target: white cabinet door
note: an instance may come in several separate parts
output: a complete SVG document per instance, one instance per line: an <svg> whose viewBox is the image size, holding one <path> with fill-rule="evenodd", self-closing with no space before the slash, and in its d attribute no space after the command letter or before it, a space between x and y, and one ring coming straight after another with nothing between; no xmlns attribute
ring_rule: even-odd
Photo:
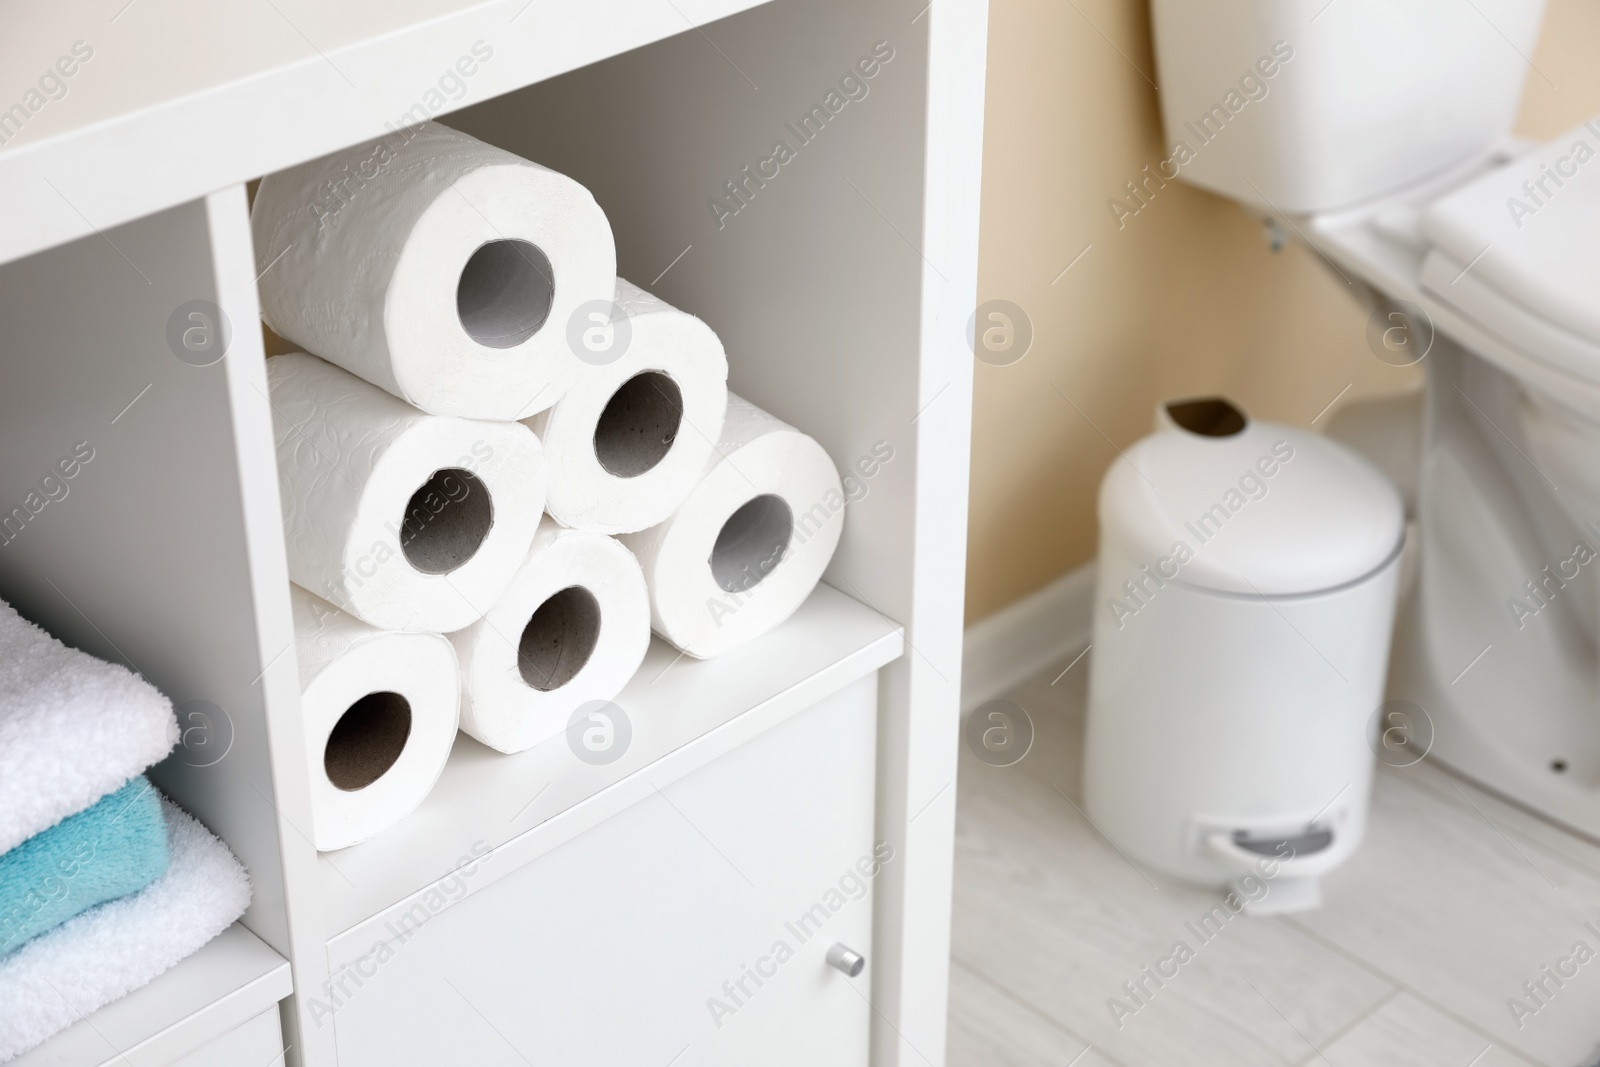
<svg viewBox="0 0 1600 1067"><path fill-rule="evenodd" d="M284 1054L280 1023L279 1009L275 1006L174 1062L169 1067L277 1067L283 1063ZM127 1061L121 1056L107 1062L109 1067L125 1067Z"/></svg>
<svg viewBox="0 0 1600 1067"><path fill-rule="evenodd" d="M453 1064L582 1067L866 1067L868 1053L871 963L853 979L826 964L825 954L837 942L871 957L872 878L894 854L873 840L877 679L872 674L445 911L411 934L342 1005L333 1018L343 1067Z"/></svg>

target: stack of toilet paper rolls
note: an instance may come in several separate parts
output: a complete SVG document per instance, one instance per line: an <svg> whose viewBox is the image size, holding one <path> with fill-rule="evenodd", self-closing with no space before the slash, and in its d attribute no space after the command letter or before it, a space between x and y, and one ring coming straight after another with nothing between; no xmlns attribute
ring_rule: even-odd
<svg viewBox="0 0 1600 1067"><path fill-rule="evenodd" d="M421 803L441 773L458 729L507 754L562 736L579 708L617 695L645 658L651 629L691 657L711 658L773 629L807 599L837 547L843 516L820 503L842 497L838 471L817 442L728 392L725 350L709 326L616 276L613 232L596 201L578 182L447 128L429 122L263 179L251 211L264 322L303 349L267 362L313 797L313 841L323 851L353 845L397 822Z"/></svg>

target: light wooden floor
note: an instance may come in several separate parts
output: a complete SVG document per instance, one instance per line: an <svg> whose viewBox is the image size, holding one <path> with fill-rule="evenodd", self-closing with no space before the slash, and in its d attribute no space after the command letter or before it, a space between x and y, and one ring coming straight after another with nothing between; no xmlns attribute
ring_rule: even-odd
<svg viewBox="0 0 1600 1067"><path fill-rule="evenodd" d="M1427 761L1405 770L1379 768L1367 841L1349 863L1325 880L1322 909L1289 917L1235 919L1118 1029L1106 1003L1181 938L1197 947L1184 927L1220 900L1220 893L1188 887L1133 867L1079 813L1086 659L1051 686L1062 664L1009 695L1035 722L1036 742L1021 764L992 768L963 751L959 785L949 1043L949 1067L1286 1067L1303 1064L1327 1067L1587 1067L1600 1062L1600 955L1583 965L1536 1015L1516 1024L1506 1001L1581 942L1600 954L1600 939L1583 925L1600 926L1600 849L1461 782Z"/></svg>

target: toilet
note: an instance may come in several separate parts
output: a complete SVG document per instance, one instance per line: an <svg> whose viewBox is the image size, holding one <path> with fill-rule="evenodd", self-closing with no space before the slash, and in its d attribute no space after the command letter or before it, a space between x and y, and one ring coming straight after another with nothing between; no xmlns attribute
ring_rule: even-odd
<svg viewBox="0 0 1600 1067"><path fill-rule="evenodd" d="M1387 697L1406 702L1406 743L1467 777L1580 832L1600 837L1600 372L1600 116L1540 145L1510 137L1545 6L1533 0L1152 0L1152 19L1169 156L1160 171L1239 201L1284 236L1307 243L1371 311L1369 341L1390 362L1422 362L1425 378L1415 479L1406 501L1418 571L1398 615ZM1387 470L1396 457L1372 455Z"/></svg>

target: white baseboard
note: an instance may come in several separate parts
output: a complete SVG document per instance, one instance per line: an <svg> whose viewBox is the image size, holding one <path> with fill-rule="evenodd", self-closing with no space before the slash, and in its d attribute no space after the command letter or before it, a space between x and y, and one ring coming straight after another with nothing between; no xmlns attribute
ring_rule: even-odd
<svg viewBox="0 0 1600 1067"><path fill-rule="evenodd" d="M965 630L962 671L962 712L1000 696L1067 655L1087 646L1091 638L1095 569L1092 562L1071 571L1037 591L970 626Z"/></svg>

